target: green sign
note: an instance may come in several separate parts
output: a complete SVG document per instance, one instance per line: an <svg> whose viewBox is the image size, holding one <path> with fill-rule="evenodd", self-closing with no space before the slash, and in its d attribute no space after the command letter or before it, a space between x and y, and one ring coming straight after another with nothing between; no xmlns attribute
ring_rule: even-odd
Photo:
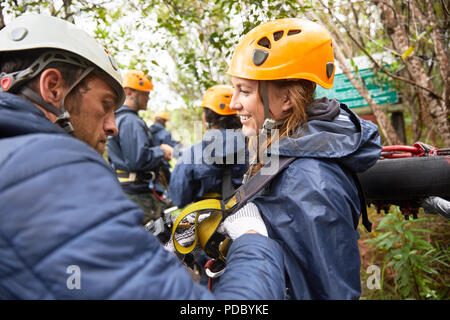
<svg viewBox="0 0 450 320"><path fill-rule="evenodd" d="M344 74L336 74L334 78L334 86L330 89L325 89L320 86L317 86L315 96L318 98L325 96L329 98L336 98L342 103L346 104L348 107L353 108L368 106L368 104L351 83ZM399 98L398 93L388 85L381 87L374 84L373 78L374 72L370 69L363 69L359 71L359 73L365 83L370 95L378 105L398 103ZM357 77L354 71L353 73L356 79Z"/></svg>

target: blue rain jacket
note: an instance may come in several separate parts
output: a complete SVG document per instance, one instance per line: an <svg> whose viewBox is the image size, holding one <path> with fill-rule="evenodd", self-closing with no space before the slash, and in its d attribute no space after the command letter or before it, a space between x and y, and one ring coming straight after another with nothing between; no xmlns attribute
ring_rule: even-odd
<svg viewBox="0 0 450 320"><path fill-rule="evenodd" d="M165 129L164 125L158 122L154 122L149 128L153 138L154 144L154 145L158 146L162 144L167 144L173 147L175 147L178 143L178 142L172 139L172 135L169 131Z"/></svg>
<svg viewBox="0 0 450 320"><path fill-rule="evenodd" d="M163 160L164 152L158 145L154 143L152 136L147 126L142 118L140 118L137 111L127 106L122 106L115 112L116 116L116 121L119 134L113 137L108 137L107 152L111 164L114 169L129 172L144 172L157 169L163 165ZM122 186L125 192L133 194L146 193L150 191L147 183L135 182L124 184Z"/></svg>
<svg viewBox="0 0 450 320"><path fill-rule="evenodd" d="M172 139L172 135L169 131L165 129L164 125L158 122L154 122L154 124L149 127L151 133L153 138L153 142L156 147L162 144L166 144L172 146L174 149L172 157L176 156L177 151L179 142ZM171 174L170 171L171 167L169 162L163 158L162 162L162 166L167 182L169 182ZM158 191L164 192L168 192L164 188ZM162 185L159 186L162 187Z"/></svg>
<svg viewBox="0 0 450 320"><path fill-rule="evenodd" d="M0 299L238 299L281 299L284 294L284 279L282 250L275 241L257 234L246 234L234 241L229 252L227 269L213 293L195 283L176 257L161 247L159 240L141 226L144 212L125 196L111 168L97 152L86 144L66 134L59 128L46 119L43 113L30 103L17 96L0 92L0 227Z"/></svg>
<svg viewBox="0 0 450 320"><path fill-rule="evenodd" d="M181 207L195 201L201 200L204 195L210 193L222 194L222 179L224 168L224 164L231 165L231 169L232 183L234 188L238 188L242 183L243 174L248 170L248 153L246 145L245 137L240 130L211 129L207 131L203 137L202 141L192 146L183 152L172 173L169 186L169 197L176 206Z"/></svg>
<svg viewBox="0 0 450 320"><path fill-rule="evenodd" d="M261 211L267 226L270 237L280 242L283 246L290 298L296 299L358 299L361 293L360 282L360 258L357 240L360 236L354 226L353 216L359 217L361 209L357 189L348 171L361 172L372 166L379 158L381 151L380 139L376 125L358 117L346 106L337 101L324 98L315 101L310 110L337 110L337 115L328 121L320 120L311 120L301 128L297 137L285 138L279 142L279 148L271 148L271 156L285 156L298 158L293 162L272 181L269 191L258 195L252 200ZM349 114L355 115L354 120L350 119Z"/></svg>

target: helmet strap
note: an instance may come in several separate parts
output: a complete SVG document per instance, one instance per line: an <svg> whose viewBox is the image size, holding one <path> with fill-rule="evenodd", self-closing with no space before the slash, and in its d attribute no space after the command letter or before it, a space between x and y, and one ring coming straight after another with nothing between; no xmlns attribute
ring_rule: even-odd
<svg viewBox="0 0 450 320"><path fill-rule="evenodd" d="M66 92L63 98L59 109L44 100L42 96L36 92L26 85L23 85L19 90L19 92L31 101L37 104L43 108L47 111L57 116L57 119L53 122L62 128L63 128L65 132L69 134L73 134L74 129L70 122L70 115L68 111L64 108L66 96L94 69L94 67L88 67L80 76L69 88Z"/></svg>
<svg viewBox="0 0 450 320"><path fill-rule="evenodd" d="M277 121L271 118L270 113L270 108L269 103L267 86L267 82L263 80L260 80L259 83L261 85L262 97L264 109L264 119L263 128L261 129L261 133L266 135L271 132L271 130L275 129L277 125Z"/></svg>

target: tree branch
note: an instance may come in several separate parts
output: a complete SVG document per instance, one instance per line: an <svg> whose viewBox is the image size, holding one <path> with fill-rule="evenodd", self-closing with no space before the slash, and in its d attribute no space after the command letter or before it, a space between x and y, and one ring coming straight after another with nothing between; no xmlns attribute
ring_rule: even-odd
<svg viewBox="0 0 450 320"><path fill-rule="evenodd" d="M445 100L437 94L432 90L413 81L407 78L402 77L391 73L378 63L366 49L355 39L346 25L339 19L334 15L332 13L331 9L320 0L319 1L329 12L331 16L333 16L336 21L343 27L350 38L358 47L374 64L378 69L390 77L401 81L406 82L412 85L422 89L430 93L434 97L441 100Z"/></svg>

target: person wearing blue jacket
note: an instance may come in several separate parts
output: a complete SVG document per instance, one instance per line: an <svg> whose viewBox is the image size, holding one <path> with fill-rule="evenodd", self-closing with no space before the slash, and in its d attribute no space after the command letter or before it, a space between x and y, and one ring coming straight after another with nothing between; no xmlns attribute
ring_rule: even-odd
<svg viewBox="0 0 450 320"><path fill-rule="evenodd" d="M101 155L105 147L106 137L118 134L113 111L124 103L125 97L116 63L106 50L92 38L69 22L47 15L23 15L9 23L0 32L0 176L0 299L279 299L283 297L284 265L280 246L268 237L265 225L257 214L235 223L227 220L226 232L235 238L228 254L228 268L222 276L223 281L211 292L192 281L190 276L176 258L162 247L158 239L141 226L144 212L124 194L114 172Z"/></svg>
<svg viewBox="0 0 450 320"><path fill-rule="evenodd" d="M217 85L210 88L205 92L202 102L203 113L202 118L204 124L208 129L200 142L183 151L171 175L169 187L169 197L175 206L180 208L190 203L209 197L221 198L224 191L229 195L242 184L242 178L248 167L248 154L246 147L245 137L240 130L241 125L235 111L230 109L229 105L231 101L232 93L232 86ZM225 175L227 181L223 183Z"/></svg>
<svg viewBox="0 0 450 320"><path fill-rule="evenodd" d="M268 228L269 236L282 244L285 259L287 299L358 299L361 293L360 274L360 260L357 227L361 211L366 207L358 192L358 181L353 177L375 164L381 153L380 137L376 125L357 116L345 105L334 99L314 98L316 83L325 88L332 88L335 69L331 37L328 31L316 22L293 18L269 21L258 26L245 35L236 47L227 73L231 76L234 90L231 108L237 111L243 126L243 131L252 141L248 144L255 147L251 152L251 164L247 176L252 177L257 172L267 169L269 163L276 163L280 157L295 157L294 161L285 169L277 174L270 184L250 200L259 209Z"/></svg>
<svg viewBox="0 0 450 320"><path fill-rule="evenodd" d="M169 119L168 113L164 111L160 111L155 114L153 124L149 128L152 134L155 145L167 144L175 148L178 142L173 139L171 134L166 128L166 124Z"/></svg>
<svg viewBox="0 0 450 320"><path fill-rule="evenodd" d="M164 161L171 159L173 147L166 144L155 144L151 133L144 121L138 114L138 110L146 110L150 92L153 88L153 84L142 71L131 70L125 73L122 84L125 90L126 98L124 105L115 112L119 133L108 138L107 150L110 163L115 170L123 188L128 197L139 205L146 214L143 221L144 226L150 221L159 218L163 209L161 201L163 188L159 185L160 170L164 165Z"/></svg>
<svg viewBox="0 0 450 320"><path fill-rule="evenodd" d="M153 141L156 146L164 144L168 145L174 148L172 155L173 157L177 157L177 152L181 146L178 141L176 141L172 138L172 134L166 129L166 122L170 120L167 112L163 111L158 111L154 117L154 122L149 128L152 135ZM168 186L170 179L171 173L170 171L171 167L169 162L164 159L161 166L162 172L161 170L162 175L161 178L163 190L165 192L167 192Z"/></svg>

